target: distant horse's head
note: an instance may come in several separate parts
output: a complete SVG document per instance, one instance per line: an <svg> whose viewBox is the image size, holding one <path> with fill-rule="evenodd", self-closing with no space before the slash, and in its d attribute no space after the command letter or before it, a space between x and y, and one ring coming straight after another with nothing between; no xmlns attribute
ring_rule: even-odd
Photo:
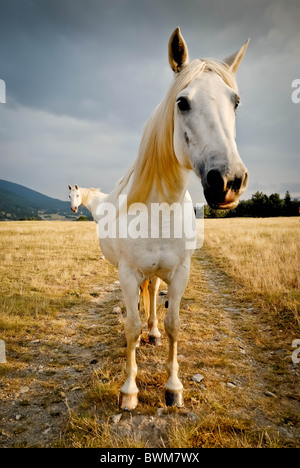
<svg viewBox="0 0 300 468"><path fill-rule="evenodd" d="M201 179L206 199L209 205L213 208L233 209L238 203L239 196L246 190L248 178L247 170L241 159L236 145L235 114L240 101L235 78L235 74L247 48L249 41L237 52L226 58L223 62L219 63L209 59L195 60L190 63L188 57L188 49L178 27L173 33L169 42L169 60L171 67L175 73L175 83L172 87L175 91L174 124L174 151L177 159L181 165L194 171Z"/></svg>
<svg viewBox="0 0 300 468"><path fill-rule="evenodd" d="M68 186L68 187L70 191L69 197L71 202L71 210L75 213L79 212L78 211L79 206L80 206L82 201L81 198L80 190L77 184L76 183L73 189L71 185Z"/></svg>

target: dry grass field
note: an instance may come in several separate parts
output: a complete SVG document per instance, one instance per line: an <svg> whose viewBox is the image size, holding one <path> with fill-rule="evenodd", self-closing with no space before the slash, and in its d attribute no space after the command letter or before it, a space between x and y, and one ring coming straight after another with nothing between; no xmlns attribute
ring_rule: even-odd
<svg viewBox="0 0 300 468"><path fill-rule="evenodd" d="M162 335L163 347L155 348L148 342L145 323L141 346L137 349L139 398L141 404L131 413L121 412L117 406L118 391L124 380L126 345L124 330L125 311L116 270L101 256L94 222L28 222L0 223L1 260L0 265L0 338L6 342L6 363L0 364L0 447L153 447L187 448L200 447L299 447L300 421L299 365L292 363L292 340L300 338L299 319L299 218L287 219L227 219L205 220L205 244L193 256L190 280L181 304L181 336L179 346L180 377L185 387L185 405L183 409L166 408L164 404L165 363L167 356L167 337ZM164 299L159 302L160 328L163 332ZM199 384L191 379L196 374L202 374L203 378Z"/></svg>
<svg viewBox="0 0 300 468"><path fill-rule="evenodd" d="M209 252L224 270L228 274L243 286L242 295L250 297L260 298L266 306L266 311L276 320L280 319L284 325L293 327L295 320L300 327L299 307L300 303L300 222L299 218L279 218L253 219L241 218L239 219L228 219L218 220L210 219L205 221L205 243Z"/></svg>

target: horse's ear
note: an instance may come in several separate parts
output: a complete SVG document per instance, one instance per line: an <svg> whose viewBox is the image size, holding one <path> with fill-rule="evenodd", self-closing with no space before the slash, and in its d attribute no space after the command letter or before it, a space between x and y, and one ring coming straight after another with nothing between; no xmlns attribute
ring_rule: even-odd
<svg viewBox="0 0 300 468"><path fill-rule="evenodd" d="M68 187L71 192L72 188L70 184L69 183Z"/></svg>
<svg viewBox="0 0 300 468"><path fill-rule="evenodd" d="M189 62L189 58L188 49L179 27L177 27L172 34L170 38L168 46L169 62L172 69L175 73L179 73Z"/></svg>
<svg viewBox="0 0 300 468"><path fill-rule="evenodd" d="M248 39L246 43L236 52L226 58L225 58L224 62L228 65L230 70L234 73L237 71L246 51L250 41L250 39Z"/></svg>
<svg viewBox="0 0 300 468"><path fill-rule="evenodd" d="M79 188L77 184L75 184L75 189L78 190Z"/></svg>

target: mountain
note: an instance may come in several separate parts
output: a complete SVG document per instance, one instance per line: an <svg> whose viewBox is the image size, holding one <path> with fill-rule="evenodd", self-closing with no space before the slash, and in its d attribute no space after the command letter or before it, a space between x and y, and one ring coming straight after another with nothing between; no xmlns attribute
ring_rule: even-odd
<svg viewBox="0 0 300 468"><path fill-rule="evenodd" d="M76 217L71 211L69 202L49 197L36 191L30 189L24 186L0 179L0 220L45 219L77 219L79 215L91 216L89 212L83 207L81 207Z"/></svg>

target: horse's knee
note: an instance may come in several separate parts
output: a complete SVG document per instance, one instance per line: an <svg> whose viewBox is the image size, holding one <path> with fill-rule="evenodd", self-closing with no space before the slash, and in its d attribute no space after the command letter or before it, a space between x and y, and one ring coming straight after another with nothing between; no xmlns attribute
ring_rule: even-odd
<svg viewBox="0 0 300 468"><path fill-rule="evenodd" d="M167 314L167 315L164 322L166 332L168 335L168 336L174 338L172 339L176 339L179 333L180 329L180 320L179 316L177 316L175 317L170 314Z"/></svg>
<svg viewBox="0 0 300 468"><path fill-rule="evenodd" d="M135 320L132 320L128 317L125 323L125 334L128 342L129 341L138 341L140 336L142 332L142 324L139 318Z"/></svg>

